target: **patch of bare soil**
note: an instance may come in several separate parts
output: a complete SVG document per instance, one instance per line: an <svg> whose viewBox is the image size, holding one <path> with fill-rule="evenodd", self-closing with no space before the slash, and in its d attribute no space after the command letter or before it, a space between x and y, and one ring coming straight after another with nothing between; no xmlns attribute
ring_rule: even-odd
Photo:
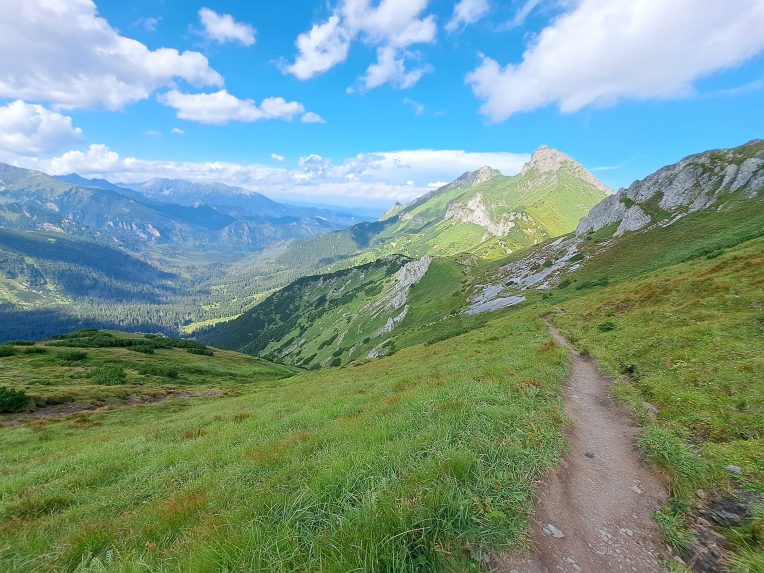
<svg viewBox="0 0 764 573"><path fill-rule="evenodd" d="M498 556L492 560L498 573L572 573L627 572L644 573L665 571L662 561L670 559L652 514L666 504L667 494L661 478L644 465L633 444L640 431L633 425L628 412L614 403L610 395L612 381L600 371L592 359L577 353L554 327L549 328L556 342L571 349L571 372L565 390L566 412L574 424L567 434L570 451L557 471L548 478L541 491L531 535L535 550L524 556Z"/></svg>

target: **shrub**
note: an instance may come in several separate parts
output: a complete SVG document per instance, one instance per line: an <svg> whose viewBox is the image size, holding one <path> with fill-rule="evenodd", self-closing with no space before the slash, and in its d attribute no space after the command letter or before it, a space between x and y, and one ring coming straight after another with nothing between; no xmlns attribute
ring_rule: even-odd
<svg viewBox="0 0 764 573"><path fill-rule="evenodd" d="M154 354L155 348L154 346L147 344L138 344L127 347L127 349L132 351L147 354Z"/></svg>
<svg viewBox="0 0 764 573"><path fill-rule="evenodd" d="M598 323L597 329L601 332L608 332L613 330L616 328L616 324L612 321L606 321L599 324Z"/></svg>
<svg viewBox="0 0 764 573"><path fill-rule="evenodd" d="M86 352L82 351L60 351L56 353L56 357L60 362L65 363L69 363L76 362L84 360L88 356Z"/></svg>
<svg viewBox="0 0 764 573"><path fill-rule="evenodd" d="M119 385L127 383L127 377L124 369L122 366L114 365L107 365L95 369L91 375L93 382L100 385Z"/></svg>
<svg viewBox="0 0 764 573"><path fill-rule="evenodd" d="M0 345L0 357L7 357L12 356L16 354L16 349L12 346L7 344L5 345Z"/></svg>
<svg viewBox="0 0 764 573"><path fill-rule="evenodd" d="M187 348L187 352L193 354L197 355L212 356L214 355L212 351L208 349L204 348L189 347L191 348Z"/></svg>
<svg viewBox="0 0 764 573"><path fill-rule="evenodd" d="M24 349L23 354L31 355L32 354L43 354L47 352L47 349L43 347L37 346L31 346Z"/></svg>
<svg viewBox="0 0 764 573"><path fill-rule="evenodd" d="M337 367L341 365L341 359L338 357L336 357L332 359L330 363L330 366L335 367Z"/></svg>
<svg viewBox="0 0 764 573"><path fill-rule="evenodd" d="M141 365L137 367L138 372L144 375L153 375L173 379L177 379L179 375L179 371L175 368L158 365Z"/></svg>
<svg viewBox="0 0 764 573"><path fill-rule="evenodd" d="M579 284L574 288L577 290L581 290L601 286L608 286L610 280L606 277L601 277L596 279L588 281L585 281Z"/></svg>
<svg viewBox="0 0 764 573"><path fill-rule="evenodd" d="M574 255L568 260L571 262L576 262L581 261L585 258L583 254L582 253L578 253Z"/></svg>
<svg viewBox="0 0 764 573"><path fill-rule="evenodd" d="M31 341L19 340L13 340L5 343L6 344L16 346L33 346L35 343Z"/></svg>
<svg viewBox="0 0 764 573"><path fill-rule="evenodd" d="M558 288L563 289L567 288L571 283L571 280L566 278L567 279L563 279L558 285Z"/></svg>
<svg viewBox="0 0 764 573"><path fill-rule="evenodd" d="M6 387L7 386L0 386L0 413L4 413L17 412L26 408L27 408L31 401L28 395L22 390L18 390Z"/></svg>

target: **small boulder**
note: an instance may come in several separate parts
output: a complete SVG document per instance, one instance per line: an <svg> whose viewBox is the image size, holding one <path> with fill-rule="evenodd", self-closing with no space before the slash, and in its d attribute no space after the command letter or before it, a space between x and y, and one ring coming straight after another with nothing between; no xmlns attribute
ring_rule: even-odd
<svg viewBox="0 0 764 573"><path fill-rule="evenodd" d="M548 524L542 528L542 531L546 536L550 536L558 539L566 537L562 531L552 524Z"/></svg>

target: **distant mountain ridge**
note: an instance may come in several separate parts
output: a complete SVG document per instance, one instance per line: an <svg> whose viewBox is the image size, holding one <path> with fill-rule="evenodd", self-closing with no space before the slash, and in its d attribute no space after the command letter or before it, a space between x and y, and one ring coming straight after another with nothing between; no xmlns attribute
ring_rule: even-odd
<svg viewBox="0 0 764 573"><path fill-rule="evenodd" d="M156 180L135 190L100 179L90 180L74 174L55 178L41 172L0 164L0 226L12 229L62 233L136 251L155 245L182 245L186 248L257 250L279 241L305 238L341 228L359 221L359 217L329 211L283 205L258 194L248 193L239 206L226 207L205 202L203 198L223 194L230 203L240 200L240 190L219 184L200 184L175 180ZM186 194L169 193L155 190L168 188L168 181L173 189L186 189ZM191 194L198 189L203 190L194 202L190 200Z"/></svg>
<svg viewBox="0 0 764 573"><path fill-rule="evenodd" d="M572 158L547 147L540 147L519 175L507 176L488 166L463 174L452 182L403 205L395 205L377 222L365 223L296 244L279 259L283 265L302 264L316 270L333 262L349 265L367 262L376 258L398 253L413 257L432 255L446 256L464 252L495 258L574 230L579 221L597 203L612 192Z"/></svg>

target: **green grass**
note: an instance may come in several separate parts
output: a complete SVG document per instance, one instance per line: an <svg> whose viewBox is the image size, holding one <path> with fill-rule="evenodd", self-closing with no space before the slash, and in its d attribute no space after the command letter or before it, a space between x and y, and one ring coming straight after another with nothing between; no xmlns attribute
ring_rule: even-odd
<svg viewBox="0 0 764 573"><path fill-rule="evenodd" d="M530 309L511 318L500 318L475 331L443 342L400 350L394 357L356 366L299 375L275 386L249 385L244 396L119 408L38 426L0 429L0 568L4 571L309 571L353 571L480 570L469 555L519 541L528 523L536 480L556 463L563 447L560 387L567 373L567 352L553 344L537 313ZM176 350L161 350L156 356L128 355L131 360L151 360ZM128 353L126 349L93 349L88 361L103 352ZM9 360L40 360L44 357L16 356Z"/></svg>
<svg viewBox="0 0 764 573"><path fill-rule="evenodd" d="M699 258L563 302L555 321L578 346L589 351L604 369L622 381L616 389L620 397L639 408L644 401L659 408L656 422L646 419L648 430L641 442L646 451L673 476L675 492L683 496L705 482L721 483L727 480L723 467L732 464L746 468L741 478L747 486L764 490L764 460L760 454L764 447L764 361L759 346L763 331L764 239L756 239L735 247L713 259Z"/></svg>
<svg viewBox="0 0 764 573"><path fill-rule="evenodd" d="M123 403L130 400L153 400L179 392L199 393L212 389L235 393L244 387L255 384L273 384L298 372L296 368L233 352L216 350L213 356L188 354L186 346L192 343L191 350L201 346L195 342L103 331L81 331L68 336L31 346L13 347L17 352L12 356L3 359L3 366L0 370L0 385L25 392L37 407L71 403L89 407ZM147 343L153 344L151 353L134 352L135 348ZM76 349L63 347L62 344L71 344L81 347ZM106 344L106 347L91 347L95 344Z"/></svg>
<svg viewBox="0 0 764 573"><path fill-rule="evenodd" d="M630 406L646 429L639 441L640 450L669 476L673 504L655 515L667 542L680 551L688 547L693 537L687 525L696 490L742 490L764 491L764 361L760 348L764 327L764 238L746 241L730 240L722 251L711 256L683 256L682 245L674 256L687 261L589 292L574 295L564 288L554 321L578 348L591 354L616 380L615 395ZM760 571L764 558L760 516L753 523L729 533L733 540L733 570L743 572ZM658 264L635 256L637 268ZM729 464L743 468L740 476L724 470ZM739 237L747 232L744 219L736 230ZM707 236L700 243L713 243L719 237ZM657 416L649 411L657 407Z"/></svg>

